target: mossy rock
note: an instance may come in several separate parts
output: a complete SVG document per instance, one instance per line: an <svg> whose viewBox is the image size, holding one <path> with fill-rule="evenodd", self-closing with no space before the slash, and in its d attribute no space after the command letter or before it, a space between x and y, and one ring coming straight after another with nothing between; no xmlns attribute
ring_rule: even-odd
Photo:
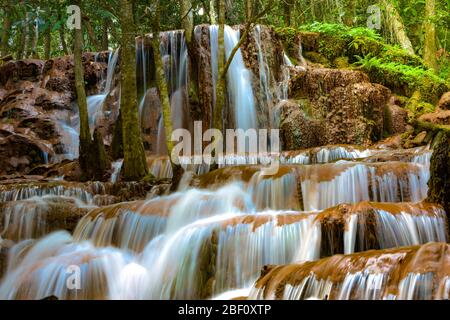
<svg viewBox="0 0 450 320"><path fill-rule="evenodd" d="M330 67L331 65L330 61L325 57L319 53L313 51L309 51L304 53L304 58L305 58L314 63L318 63L324 66L325 67Z"/></svg>
<svg viewBox="0 0 450 320"><path fill-rule="evenodd" d="M348 57L343 56L341 57L336 57L338 58L334 59L333 64L336 68L342 69L345 68L349 68L350 66Z"/></svg>
<svg viewBox="0 0 450 320"><path fill-rule="evenodd" d="M276 31L289 50L298 50L299 41L301 41L305 57L314 62L329 66L322 57L333 62L331 66L342 68L340 63L335 60L345 56L349 62L354 64L369 75L370 81L379 83L391 89L394 93L410 97L416 90L420 90L422 101L434 104L444 92L449 91L450 85L448 80L441 78L425 66L423 59L416 55L412 55L400 47L385 43L382 37L373 30L359 27L353 28L338 24L315 23L303 26L298 29L292 28L275 28Z"/></svg>
<svg viewBox="0 0 450 320"><path fill-rule="evenodd" d="M433 154L431 158L430 173L430 178L428 182L428 201L442 205L447 212L447 216L449 219L450 211L450 139L448 134L441 133L439 136L435 138L435 146Z"/></svg>
<svg viewBox="0 0 450 320"><path fill-rule="evenodd" d="M382 84L398 94L406 96L410 96L416 91L420 92L422 101L432 103L436 103L441 95L449 90L449 83L436 75L430 70L423 69L418 67L413 67L392 62L386 63L377 58L366 58L357 63L361 66L360 69L368 74L371 81Z"/></svg>
<svg viewBox="0 0 450 320"><path fill-rule="evenodd" d="M156 181L156 180L155 176L151 173L149 173L140 181L152 183Z"/></svg>

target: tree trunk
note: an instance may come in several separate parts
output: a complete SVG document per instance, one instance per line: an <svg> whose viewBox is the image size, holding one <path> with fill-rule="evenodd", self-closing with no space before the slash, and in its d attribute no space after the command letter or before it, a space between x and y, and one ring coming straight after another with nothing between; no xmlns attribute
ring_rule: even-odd
<svg viewBox="0 0 450 320"><path fill-rule="evenodd" d="M111 143L111 156L113 160L115 160L120 159L124 157L123 150L123 145L122 124L122 120L121 111L119 111L118 119L115 123L113 137L113 139Z"/></svg>
<svg viewBox="0 0 450 320"><path fill-rule="evenodd" d="M70 54L66 43L65 36L65 32L64 23L62 23L59 29L59 36L62 49L65 55L69 55ZM61 20L61 16L59 14L58 16L58 20Z"/></svg>
<svg viewBox="0 0 450 320"><path fill-rule="evenodd" d="M39 39L38 16L33 24L32 31L33 31L33 35L31 39L31 51L30 51L32 58L37 59L39 59L39 56L37 50L37 46Z"/></svg>
<svg viewBox="0 0 450 320"><path fill-rule="evenodd" d="M209 10L210 24L217 24L217 16L215 8L215 0L210 0L209 3Z"/></svg>
<svg viewBox="0 0 450 320"><path fill-rule="evenodd" d="M92 141L90 133L88 115L87 104L84 81L84 73L82 61L82 33L81 29L75 29L74 36L74 47L73 51L75 78L75 83L79 113L80 130L79 139L79 161L80 167L83 172L86 180L90 178L88 173L89 167L89 152Z"/></svg>
<svg viewBox="0 0 450 320"><path fill-rule="evenodd" d="M21 30L20 31L20 36L19 43L17 48L16 59L17 60L23 59L24 55L25 41L25 33L23 29Z"/></svg>
<svg viewBox="0 0 450 320"><path fill-rule="evenodd" d="M102 51L108 51L109 47L108 32L109 24L109 20L108 18L104 18L102 28L102 43L101 47Z"/></svg>
<svg viewBox="0 0 450 320"><path fill-rule="evenodd" d="M111 167L111 164L107 156L104 145L103 136L97 127L94 131L93 141L90 147L89 153L90 157L90 175L96 180L100 180L100 181L104 180L107 173Z"/></svg>
<svg viewBox="0 0 450 320"><path fill-rule="evenodd" d="M39 59L39 55L37 51L38 34L37 32L33 32L33 36L31 39L31 43L29 57L33 58L34 59Z"/></svg>
<svg viewBox="0 0 450 320"><path fill-rule="evenodd" d="M223 111L225 103L226 85L226 73L224 72L225 60L224 28L225 26L225 0L219 0L219 20L218 43L218 78L216 86L216 99L213 114L213 128L220 130L224 129L223 128Z"/></svg>
<svg viewBox="0 0 450 320"><path fill-rule="evenodd" d="M436 54L437 49L436 46L436 32L435 25L432 19L435 18L435 0L425 0L425 11L424 28L425 32L424 39L424 59L425 63L428 67L433 69L437 71L438 69Z"/></svg>
<svg viewBox="0 0 450 320"><path fill-rule="evenodd" d="M120 10L121 36L120 40L121 52L120 60L121 76L121 104L122 128L124 156L123 169L123 178L126 180L139 180L143 178L147 175L148 171L140 129L138 117L137 90L136 85L136 52L135 29L132 6L132 0L120 0Z"/></svg>
<svg viewBox="0 0 450 320"><path fill-rule="evenodd" d="M107 171L109 170L110 166L104 147L102 135L96 128L94 131L94 139L91 137L89 125L88 112L84 80L84 70L82 62L82 29L75 29L74 36L74 58L75 80L75 84L77 96L77 101L79 109L80 134L79 137L79 161L80 167L83 173L82 179L85 180L94 179L99 180L103 180Z"/></svg>
<svg viewBox="0 0 450 320"><path fill-rule="evenodd" d="M180 6L180 14L182 18L181 23L182 30L183 28L185 32L185 38L188 45L189 47L192 42L192 40L194 25L192 10L192 5L191 0L182 0Z"/></svg>
<svg viewBox="0 0 450 320"><path fill-rule="evenodd" d="M401 17L397 10L392 3L391 0L382 0L382 4L384 5L386 12L386 22L389 28L395 36L396 42L404 49L410 54L414 54L414 50L410 40L407 35L406 30Z"/></svg>
<svg viewBox="0 0 450 320"><path fill-rule="evenodd" d="M10 20L11 11L8 3L7 3L4 8L3 17L3 22L2 29L0 35L0 57L6 56L9 52L8 46L9 36L10 38L11 18Z"/></svg>
<svg viewBox="0 0 450 320"><path fill-rule="evenodd" d="M293 0L284 0L284 9L285 23L287 26L291 26L291 19L292 15L291 13L293 9L294 4Z"/></svg>
<svg viewBox="0 0 450 320"><path fill-rule="evenodd" d="M95 32L90 22L89 17L83 15L83 20L82 18L83 24L86 28L87 33L89 38L89 40L94 49L94 51L99 51L100 45L95 33Z"/></svg>
<svg viewBox="0 0 450 320"><path fill-rule="evenodd" d="M28 12L26 12L25 16L24 27L23 31L25 36L24 37L24 48L23 50L25 59L26 58L28 58L30 54L29 47L29 41L30 37L29 32L29 23L30 21Z"/></svg>
<svg viewBox="0 0 450 320"><path fill-rule="evenodd" d="M190 63L188 65L190 78L189 76L188 92L189 104L192 110L198 110L199 103L198 86L199 88L198 77L198 72L193 71L198 69L198 64L195 46L194 41L192 41L193 36L194 26L192 11L192 4L191 0L182 0L181 5L181 12L180 12L182 19L181 25L184 30L184 33L188 50L189 61Z"/></svg>
<svg viewBox="0 0 450 320"><path fill-rule="evenodd" d="M156 77L159 94L162 106L163 120L165 130L166 142L169 158L173 148L173 143L171 139L173 129L172 126L171 109L168 90L165 76L163 63L160 52L160 41L159 37L160 19L160 4L159 0L157 1L154 20L152 42L152 47L154 56L156 72Z"/></svg>
<svg viewBox="0 0 450 320"><path fill-rule="evenodd" d="M246 20L250 20L252 16L253 12L253 0L245 0L245 14Z"/></svg>
<svg viewBox="0 0 450 320"><path fill-rule="evenodd" d="M44 39L44 59L46 60L50 59L51 51L51 31L50 26L48 26L45 32Z"/></svg>

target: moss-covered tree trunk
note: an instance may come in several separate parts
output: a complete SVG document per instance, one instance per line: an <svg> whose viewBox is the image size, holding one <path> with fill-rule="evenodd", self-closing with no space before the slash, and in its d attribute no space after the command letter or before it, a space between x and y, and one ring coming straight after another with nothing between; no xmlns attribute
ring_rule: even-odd
<svg viewBox="0 0 450 320"><path fill-rule="evenodd" d="M51 52L51 31L50 27L47 27L46 31L45 29L44 40L44 59L46 60L50 59Z"/></svg>
<svg viewBox="0 0 450 320"><path fill-rule="evenodd" d="M250 20L252 16L253 12L253 0L245 0L245 14L246 20Z"/></svg>
<svg viewBox="0 0 450 320"><path fill-rule="evenodd" d="M83 23L86 29L89 39L89 40L95 51L99 51L100 47L100 45L95 33L94 29L91 24L90 21L89 17L88 17L85 15L83 15Z"/></svg>
<svg viewBox="0 0 450 320"><path fill-rule="evenodd" d="M69 52L65 38L65 31L64 24L63 22L60 26L59 31L59 35L61 46L65 55L69 55ZM59 14L58 16L58 20L61 20L61 18Z"/></svg>
<svg viewBox="0 0 450 320"><path fill-rule="evenodd" d="M186 42L188 46L191 44L192 40L194 26L193 15L192 4L190 0L182 0L180 4L180 14L182 19L181 22L181 26L184 31L185 31L185 36Z"/></svg>
<svg viewBox="0 0 450 320"><path fill-rule="evenodd" d="M10 8L9 1L7 1L4 6L3 11L3 18L2 29L0 32L0 57L2 57L8 55L9 48L8 43L10 35L11 22L10 15L11 17L11 12Z"/></svg>
<svg viewBox="0 0 450 320"><path fill-rule="evenodd" d="M180 12L182 19L181 24L184 32L186 43L188 50L189 62L188 66L189 70L189 76L188 93L189 103L191 110L195 113L199 113L199 97L198 90L199 86L198 79L198 63L196 51L195 44L193 40L194 24L192 10L192 0L181 0Z"/></svg>
<svg viewBox="0 0 450 320"><path fill-rule="evenodd" d="M284 0L284 9L285 23L287 26L291 26L292 23L291 19L292 15L291 13L294 7L294 0Z"/></svg>
<svg viewBox="0 0 450 320"><path fill-rule="evenodd" d="M209 3L209 12L210 24L217 24L217 16L215 8L215 0L210 0Z"/></svg>
<svg viewBox="0 0 450 320"><path fill-rule="evenodd" d="M124 157L123 168L123 179L128 180L139 180L143 178L147 175L148 171L142 138L141 139L138 115L137 93L136 84L136 68L135 29L132 5L132 0L120 0L120 11L121 35L120 39L121 53L120 59L121 77L121 113Z"/></svg>
<svg viewBox="0 0 450 320"><path fill-rule="evenodd" d="M111 156L113 160L115 160L120 159L124 157L123 150L123 145L122 124L122 118L120 110L119 113L117 120L114 125L113 140L112 138L111 147Z"/></svg>
<svg viewBox="0 0 450 320"><path fill-rule="evenodd" d="M20 35L19 42L17 47L16 60L18 60L23 59L24 55L25 43L25 34L24 29L20 30L19 29Z"/></svg>
<svg viewBox="0 0 450 320"><path fill-rule="evenodd" d="M387 25L394 35L396 40L401 47L411 54L414 54L414 50L410 40L407 35L406 30L401 17L394 5L393 6L392 0L382 0L382 3L385 9Z"/></svg>
<svg viewBox="0 0 450 320"><path fill-rule="evenodd" d="M213 113L213 128L221 130L223 129L223 112L225 103L226 85L226 73L224 72L225 62L225 46L224 39L225 17L225 0L219 0L219 20L218 43L218 78L216 86L216 99L214 108Z"/></svg>
<svg viewBox="0 0 450 320"><path fill-rule="evenodd" d="M157 0L154 20L153 22L153 26L152 47L154 55L155 62L156 74L157 85L161 102L162 107L163 121L165 130L166 142L169 157L170 156L173 148L173 143L171 139L172 133L173 131L171 113L171 109L168 90L164 71L164 67L160 51L160 40L159 36L160 20L160 2L161 1Z"/></svg>
<svg viewBox="0 0 450 320"><path fill-rule="evenodd" d="M74 36L74 47L73 51L74 61L75 85L77 96L77 100L79 111L79 121L80 125L79 140L79 160L80 166L87 179L89 178L88 169L89 171L89 152L92 141L90 133L89 125L87 104L84 81L84 73L82 61L82 29L75 29Z"/></svg>
<svg viewBox="0 0 450 320"><path fill-rule="evenodd" d="M437 52L436 43L436 32L435 25L433 21L435 17L435 0L426 0L425 3L424 34L424 60L426 65L430 68L437 70L438 68L436 56L436 50Z"/></svg>
<svg viewBox="0 0 450 320"><path fill-rule="evenodd" d="M32 28L31 46L30 50L30 54L33 59L39 59L39 55L37 51L37 46L39 39L39 29L37 23L37 21L33 21Z"/></svg>
<svg viewBox="0 0 450 320"><path fill-rule="evenodd" d="M108 18L104 18L103 20L102 31L102 37L101 50L103 51L107 51L109 47L108 33L109 25L109 20Z"/></svg>
<svg viewBox="0 0 450 320"><path fill-rule="evenodd" d="M29 13L27 12L25 13L24 30L23 28L24 36L24 43L23 54L25 58L28 58L30 54L29 48L30 48L29 40L30 42L29 27L30 22Z"/></svg>

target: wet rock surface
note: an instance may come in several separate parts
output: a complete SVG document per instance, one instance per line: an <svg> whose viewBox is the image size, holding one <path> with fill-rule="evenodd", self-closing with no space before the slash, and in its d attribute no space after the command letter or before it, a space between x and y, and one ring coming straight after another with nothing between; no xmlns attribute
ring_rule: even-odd
<svg viewBox="0 0 450 320"><path fill-rule="evenodd" d="M280 139L282 143L282 150L295 150L320 146L326 144L324 136L326 124L307 115L301 105L293 101L285 101L280 107Z"/></svg>
<svg viewBox="0 0 450 320"><path fill-rule="evenodd" d="M46 61L28 59L30 60L10 61L0 67L0 88L2 93L0 97L0 176L15 173L23 174L28 172L36 166L66 157L72 151L67 149L67 139L75 139L66 130L76 118L77 108L74 102L75 98L73 63L71 55ZM99 91L106 71L105 54L84 53L83 58L86 86L87 92L92 94Z"/></svg>
<svg viewBox="0 0 450 320"><path fill-rule="evenodd" d="M317 53L317 48L325 44L318 33L302 32L284 49L278 35L269 27L260 26L251 33L241 47L243 60L250 73L259 127L268 128L279 119L282 164L276 174L266 176L264 167L236 154L227 167L211 167L184 175L180 165L174 173L168 157L148 157L147 161L154 178L149 182L120 182L120 162L110 169L118 175L116 182L79 182L81 175L79 165L67 148L68 139L72 138L64 124L76 129L76 115L73 64L70 56L47 61L35 60L11 61L0 67L0 277L6 266L6 257L12 245L22 240L35 239L24 252L39 242L44 248L43 256L22 267L22 273L12 287L0 291L18 298L44 298L37 294L41 282L59 285L58 274L53 268L83 263L91 280L79 297L70 292L57 296L62 299L91 298L108 298L108 288L125 274L134 278L123 281L127 290L120 290L119 298L142 298L142 292L128 292L130 281L138 281L153 298L209 298L219 292L251 286L261 270L261 276L250 296L254 298L308 298L307 294L294 295L300 284L310 289L311 298L333 299L342 298L407 297L401 290L416 279L422 290L404 289L416 298L443 298L448 284L448 245L429 241L448 241L448 192L448 139L434 146L437 133L410 127L404 101L391 95L389 89L371 82L365 73L349 69L349 60L332 52L330 57ZM196 26L194 48L197 64L188 74L199 76L198 102L178 106L185 119L203 120L203 131L207 130L213 115L214 99L210 46L209 25ZM119 90L115 73L111 92L103 92L109 53L83 55L87 94L99 98L101 115L95 121L106 143L110 144L119 108ZM140 40L150 65L147 71L138 61L138 83L148 82L138 89L143 101L141 123L146 151L153 154L165 140L158 127L161 105L154 79L149 37ZM437 124L448 124L449 96L444 94L435 112L423 115L420 120ZM180 30L163 34L162 42L168 51L179 51ZM426 197L430 151L428 144L434 147L428 198L439 206L421 200ZM381 291L366 289L365 284L389 274L390 280L380 279ZM171 94L171 100L190 93L184 86ZM229 110L224 113L225 127L235 127ZM163 56L165 68L170 70L173 57L167 52ZM288 96L280 93L288 74L290 79ZM358 289L341 292L345 280ZM301 43L310 62L305 66L302 61ZM285 49L295 65L286 68ZM177 193L172 178L184 181ZM106 280L112 265L120 272ZM60 248L46 256L48 245ZM141 260L149 253L153 256L149 261ZM421 276L432 273L432 281ZM161 280L160 287L148 285Z"/></svg>
<svg viewBox="0 0 450 320"><path fill-rule="evenodd" d="M420 273L429 272L433 274L433 282L426 292L415 291L413 299L445 299L447 293L445 288L446 278L448 274L448 267L449 245L444 243L430 243L425 245L367 252L349 255L338 255L317 261L294 265L277 266L263 273L255 285L256 288L250 298L262 299L266 298L279 299L306 299L310 298L317 299L380 299L390 297L400 299L405 299L408 292L408 284L402 284L402 280L415 277L418 282L427 280L420 278ZM370 294L363 290L359 291L355 288L342 286L345 280L351 283L351 275L360 273L365 270L370 270L374 273L385 274L389 278L389 282L383 281L377 292ZM321 282L324 287L325 281L328 285L326 290L320 291L312 289ZM303 290L293 291L288 288L300 286L304 284Z"/></svg>
<svg viewBox="0 0 450 320"><path fill-rule="evenodd" d="M325 127L325 138L327 143L332 144L344 143L353 144L368 145L381 139L385 125L384 116L390 94L388 89L380 85L370 83L363 72L340 69L308 68L307 72L298 74L291 81L289 97L296 99L308 99L310 107L310 111L314 118L323 120Z"/></svg>

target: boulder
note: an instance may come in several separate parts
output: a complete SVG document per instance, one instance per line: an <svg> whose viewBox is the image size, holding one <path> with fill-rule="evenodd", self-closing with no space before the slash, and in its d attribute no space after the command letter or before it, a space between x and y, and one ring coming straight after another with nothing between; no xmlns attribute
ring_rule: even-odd
<svg viewBox="0 0 450 320"><path fill-rule="evenodd" d="M408 124L407 120L408 118L408 114L406 110L397 105L393 103L389 103L386 112L387 117L385 118L386 122L385 127L387 132L391 134L400 134L406 132L408 128Z"/></svg>
<svg viewBox="0 0 450 320"><path fill-rule="evenodd" d="M308 117L301 105L293 101L287 100L280 107L280 138L283 150L291 150L304 149L319 146L325 144L324 136L325 126L319 121Z"/></svg>
<svg viewBox="0 0 450 320"><path fill-rule="evenodd" d="M327 144L353 144L368 145L381 139L385 127L384 116L390 94L389 89L377 84L369 83L367 75L359 71L340 69L316 68L310 68L306 72L297 74L291 81L289 97L299 99L307 99L311 106L311 115L316 119L323 119L325 127L325 139Z"/></svg>
<svg viewBox="0 0 450 320"><path fill-rule="evenodd" d="M439 125L450 125L450 109L444 110L446 109L443 109L437 108L434 112L430 113L423 114L423 115L419 117L419 120Z"/></svg>
<svg viewBox="0 0 450 320"><path fill-rule="evenodd" d="M412 141L413 145L418 145L416 146L422 145L427 135L427 132L425 131L423 131L418 134L417 135Z"/></svg>
<svg viewBox="0 0 450 320"><path fill-rule="evenodd" d="M0 133L0 175L5 175L20 172L27 172L33 167L48 161L49 155L53 153L52 149L40 140L36 138L22 134L13 133L8 131L2 130Z"/></svg>
<svg viewBox="0 0 450 320"><path fill-rule="evenodd" d="M31 59L27 59L25 60L11 61L1 66L0 67L0 85L10 90L16 86L18 82L22 81L26 81L37 82L41 80L43 68L45 63L43 60Z"/></svg>
<svg viewBox="0 0 450 320"><path fill-rule="evenodd" d="M450 91L445 93L444 93L440 99L437 105L438 108L442 110L450 110Z"/></svg>

